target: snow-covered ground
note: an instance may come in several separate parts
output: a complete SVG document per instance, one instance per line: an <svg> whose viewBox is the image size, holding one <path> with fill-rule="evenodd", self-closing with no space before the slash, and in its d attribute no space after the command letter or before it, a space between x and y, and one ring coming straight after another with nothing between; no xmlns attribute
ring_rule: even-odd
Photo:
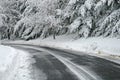
<svg viewBox="0 0 120 80"><path fill-rule="evenodd" d="M95 37L87 38L73 39L73 37L74 35L71 36L71 35L66 36L68 37L64 36L59 36L55 38L57 39L53 39L53 37L45 38L47 39L39 39L28 41L18 41L21 43L30 44L39 45L52 47L65 49L69 49L77 51L81 51L89 53L100 53L98 54L106 53L108 55L120 55L120 39L115 38L111 38Z"/></svg>
<svg viewBox="0 0 120 80"><path fill-rule="evenodd" d="M14 51L11 47L8 47L0 45L0 70L1 72L6 70L6 66L10 64L13 58L16 53ZM8 64L5 64L6 63Z"/></svg>
<svg viewBox="0 0 120 80"><path fill-rule="evenodd" d="M120 56L120 39L115 38L111 38L107 37L108 38L99 37L95 37L85 38L75 39L75 35L64 35L62 36L57 36L56 39L53 39L53 37L49 37L45 39L38 39L27 41L14 41L14 43L26 44L30 44L44 46L52 47L57 48L64 49L68 49L76 51L80 51L90 53L94 53L102 55L109 55L116 56L114 55Z"/></svg>
<svg viewBox="0 0 120 80"><path fill-rule="evenodd" d="M33 80L31 74L32 70L31 67L32 69L31 63L32 65L33 61L30 55L26 52L18 50L15 49L7 46L4 46L0 45L0 80Z"/></svg>

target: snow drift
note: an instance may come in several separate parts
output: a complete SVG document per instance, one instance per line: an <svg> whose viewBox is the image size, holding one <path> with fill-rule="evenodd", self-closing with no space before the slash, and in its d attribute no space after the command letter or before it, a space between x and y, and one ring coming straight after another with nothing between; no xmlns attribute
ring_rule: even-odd
<svg viewBox="0 0 120 80"><path fill-rule="evenodd" d="M32 60L30 55L26 52L18 50L15 49L7 46L4 46L0 45L0 80L33 80L32 72L32 68L31 64L35 61L33 60Z"/></svg>

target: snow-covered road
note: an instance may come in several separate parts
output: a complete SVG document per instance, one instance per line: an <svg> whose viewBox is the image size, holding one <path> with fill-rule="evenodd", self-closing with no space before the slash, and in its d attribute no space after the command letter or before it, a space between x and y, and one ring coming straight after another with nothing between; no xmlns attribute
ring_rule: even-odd
<svg viewBox="0 0 120 80"><path fill-rule="evenodd" d="M120 65L116 63L100 58L81 53L77 54L76 52L71 52L65 51L54 49L44 47L25 45L11 45L12 47L20 49L28 52L31 57L30 57L32 60L32 64L31 69L33 69L29 72L33 72L29 75L32 75L32 80L119 80L120 78ZM17 80L16 78L15 80Z"/></svg>

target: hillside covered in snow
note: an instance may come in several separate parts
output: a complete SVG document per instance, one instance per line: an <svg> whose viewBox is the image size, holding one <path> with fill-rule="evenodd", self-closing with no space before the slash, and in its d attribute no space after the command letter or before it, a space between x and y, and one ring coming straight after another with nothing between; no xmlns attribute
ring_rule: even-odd
<svg viewBox="0 0 120 80"><path fill-rule="evenodd" d="M53 36L54 39L56 35L57 36L67 34L75 34L76 38L85 37L85 38L90 37L95 37L99 36L108 37L106 36L120 38L120 0L0 0L0 38L3 39L23 39L27 40L34 39L39 37L41 38L45 38L49 36Z"/></svg>

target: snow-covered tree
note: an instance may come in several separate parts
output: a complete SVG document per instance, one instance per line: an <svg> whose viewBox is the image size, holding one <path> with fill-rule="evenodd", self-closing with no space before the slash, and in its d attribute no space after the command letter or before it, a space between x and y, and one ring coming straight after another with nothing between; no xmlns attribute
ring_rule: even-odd
<svg viewBox="0 0 120 80"><path fill-rule="evenodd" d="M45 38L52 35L55 39L55 36L65 34L65 33L70 34L76 34L76 36L81 37L87 37L85 38L92 36L102 36L106 37L107 36L116 37L120 37L120 24L120 0L3 0L5 1L0 1L0 30L1 30L0 34L2 34L3 38L7 38L11 39L12 38L16 39L17 38L26 39L26 40L38 38L38 37Z"/></svg>

